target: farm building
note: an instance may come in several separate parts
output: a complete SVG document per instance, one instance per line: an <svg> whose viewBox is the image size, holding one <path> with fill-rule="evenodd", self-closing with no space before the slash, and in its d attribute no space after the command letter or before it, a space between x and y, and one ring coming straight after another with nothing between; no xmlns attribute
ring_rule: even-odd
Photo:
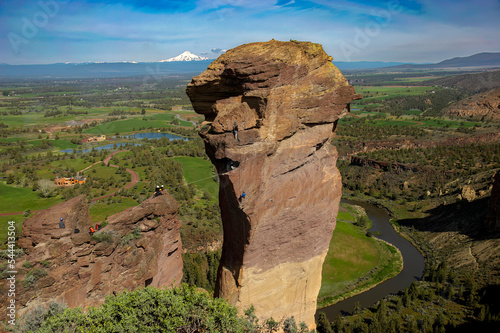
<svg viewBox="0 0 500 333"><path fill-rule="evenodd" d="M104 135L99 135L101 136L96 136L90 137L85 140L88 142L99 142L104 141L106 140L106 136Z"/></svg>
<svg viewBox="0 0 500 333"><path fill-rule="evenodd" d="M56 178L54 181L56 185L61 186L73 186L77 184L84 184L86 178L82 176L77 176L75 177L69 177L71 178L64 177Z"/></svg>

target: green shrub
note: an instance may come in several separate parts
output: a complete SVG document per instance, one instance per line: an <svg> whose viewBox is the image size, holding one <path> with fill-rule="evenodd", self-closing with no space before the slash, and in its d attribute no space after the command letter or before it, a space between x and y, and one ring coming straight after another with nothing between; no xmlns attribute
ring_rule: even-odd
<svg viewBox="0 0 500 333"><path fill-rule="evenodd" d="M65 303L61 303L57 301L51 301L48 305L44 306L39 304L34 306L29 310L20 318L17 332L21 333L30 332L36 332L48 318L56 316L64 312L67 307Z"/></svg>
<svg viewBox="0 0 500 333"><path fill-rule="evenodd" d="M50 266L51 262L47 260L44 260L40 261L40 263L43 267L48 268Z"/></svg>
<svg viewBox="0 0 500 333"><path fill-rule="evenodd" d="M32 287L35 281L35 277L32 275L27 275L23 281L23 287L26 289L28 289Z"/></svg>
<svg viewBox="0 0 500 333"><path fill-rule="evenodd" d="M5 259L11 259L12 253L12 252L13 251L5 249L7 250L0 250L0 258ZM13 254L14 254L14 258L18 258L23 256L24 254L24 250L22 249L14 249Z"/></svg>
<svg viewBox="0 0 500 333"><path fill-rule="evenodd" d="M33 286L34 282L48 274L44 269L34 268L27 273L25 278L23 282L23 286L26 290Z"/></svg>
<svg viewBox="0 0 500 333"><path fill-rule="evenodd" d="M113 241L114 232L112 231L101 231L99 232L95 232L91 237L96 243L105 242L112 243Z"/></svg>
<svg viewBox="0 0 500 333"><path fill-rule="evenodd" d="M125 245L129 243L131 240L138 239L142 237L142 234L139 228L137 227L130 233L125 236L121 239L119 244L121 245Z"/></svg>
<svg viewBox="0 0 500 333"><path fill-rule="evenodd" d="M47 318L37 332L110 332L209 332L243 332L242 318L238 317L237 310L222 299L215 299L194 288L183 284L183 286L171 289L161 289L149 287L108 297L103 305L95 308L90 308L85 314L81 308L67 309L61 314Z"/></svg>

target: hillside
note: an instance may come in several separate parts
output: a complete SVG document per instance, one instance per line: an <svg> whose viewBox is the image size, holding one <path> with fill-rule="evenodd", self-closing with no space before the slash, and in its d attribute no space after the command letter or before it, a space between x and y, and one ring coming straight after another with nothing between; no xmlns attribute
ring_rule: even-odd
<svg viewBox="0 0 500 333"><path fill-rule="evenodd" d="M485 120L500 120L500 87L499 87L480 94L477 94L454 103L442 111L444 115L461 117L462 118L469 118Z"/></svg>
<svg viewBox="0 0 500 333"><path fill-rule="evenodd" d="M450 59L445 60L438 63L433 66L435 67L488 67L496 67L500 66L500 53L483 52L466 57L457 57Z"/></svg>
<svg viewBox="0 0 500 333"><path fill-rule="evenodd" d="M447 59L437 63L423 64L405 64L383 68L379 68L378 71L406 71L425 70L434 69L438 70L447 69L459 69L476 70L482 68L484 69L489 68L500 68L500 53L490 53L484 52L465 57L456 57L451 59Z"/></svg>
<svg viewBox="0 0 500 333"><path fill-rule="evenodd" d="M463 89L469 92L474 93L480 92L500 86L500 70L493 71L488 71L479 73L458 75L430 80L424 82L429 85L436 86L450 87L452 88Z"/></svg>

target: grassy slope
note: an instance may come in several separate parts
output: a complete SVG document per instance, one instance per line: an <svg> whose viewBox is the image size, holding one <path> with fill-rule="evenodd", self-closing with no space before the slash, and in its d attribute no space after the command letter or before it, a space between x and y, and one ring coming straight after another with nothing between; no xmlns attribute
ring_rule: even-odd
<svg viewBox="0 0 500 333"><path fill-rule="evenodd" d="M2 203L0 206L0 213L25 212L28 208L32 211L48 208L62 201L60 197L44 198L40 197L38 193L33 191L31 187L25 188L6 185L4 182L0 182L0 202ZM0 244L4 244L7 231L7 221L15 221L22 224L24 219L23 215L13 215L11 216L0 216Z"/></svg>
<svg viewBox="0 0 500 333"><path fill-rule="evenodd" d="M212 172L213 168L211 162L203 158L197 157L190 157L181 156L177 157L174 157L175 160L182 163L185 181L189 184L194 184L199 187L209 192L213 198L215 198L218 202L218 183L214 181Z"/></svg>
<svg viewBox="0 0 500 333"><path fill-rule="evenodd" d="M31 187L25 188L6 185L4 182L0 182L0 200L2 204L0 209L0 213L21 212L31 209L32 211L36 210L45 209L55 204L60 202L60 198L56 197L48 198L44 198L40 197L38 192L34 192Z"/></svg>

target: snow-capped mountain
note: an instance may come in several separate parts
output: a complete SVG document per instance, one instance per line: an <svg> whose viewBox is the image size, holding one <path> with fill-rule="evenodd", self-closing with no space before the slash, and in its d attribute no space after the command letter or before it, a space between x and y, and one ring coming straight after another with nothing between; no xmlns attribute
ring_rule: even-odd
<svg viewBox="0 0 500 333"><path fill-rule="evenodd" d="M201 57L191 53L192 52L186 51L181 54L175 57L164 60L160 60L159 62L166 62L185 61L195 61L208 60L208 58L206 57Z"/></svg>

